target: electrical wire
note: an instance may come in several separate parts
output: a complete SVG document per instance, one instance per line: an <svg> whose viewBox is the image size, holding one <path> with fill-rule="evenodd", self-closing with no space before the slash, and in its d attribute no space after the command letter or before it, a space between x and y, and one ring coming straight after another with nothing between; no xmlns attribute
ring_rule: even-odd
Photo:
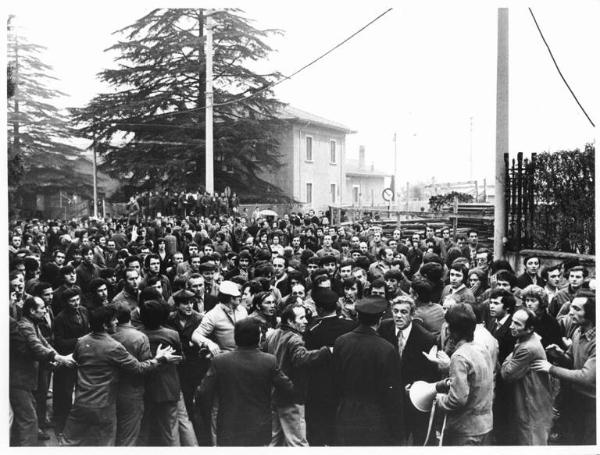
<svg viewBox="0 0 600 455"><path fill-rule="evenodd" d="M256 96L264 91L272 88L290 79L319 61L352 39L392 10L394 8L389 8L343 40L330 49L292 73L290 76L284 76L279 80L266 85L258 89L248 96L239 97L232 100L220 103L213 103L212 107L220 107L229 105L248 100ZM179 112L170 112L159 114L153 117L154 118L161 116L180 115L205 109L210 106L201 106L203 107L194 108Z"/></svg>
<svg viewBox="0 0 600 455"><path fill-rule="evenodd" d="M565 84L578 105L592 126L595 127L595 125L581 104L566 80L561 71L546 40L531 8L528 8L531 15L539 33L545 45L556 68L560 76Z"/></svg>

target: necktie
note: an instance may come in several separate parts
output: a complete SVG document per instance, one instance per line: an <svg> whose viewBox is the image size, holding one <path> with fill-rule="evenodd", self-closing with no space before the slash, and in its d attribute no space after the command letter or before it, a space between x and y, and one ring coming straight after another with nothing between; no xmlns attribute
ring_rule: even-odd
<svg viewBox="0 0 600 455"><path fill-rule="evenodd" d="M401 329L398 333L398 350L400 358L402 358L403 351L405 342L403 332Z"/></svg>

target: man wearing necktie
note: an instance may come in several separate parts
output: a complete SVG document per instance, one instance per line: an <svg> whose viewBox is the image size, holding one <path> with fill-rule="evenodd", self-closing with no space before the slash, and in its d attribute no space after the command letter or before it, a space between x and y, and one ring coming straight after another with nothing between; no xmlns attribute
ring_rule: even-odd
<svg viewBox="0 0 600 455"><path fill-rule="evenodd" d="M411 297L402 295L393 299L391 303L392 319L384 320L377 331L382 337L394 345L397 350L401 363L401 384L404 391L407 385L419 380L429 382L436 382L439 378L439 374L435 365L428 361L422 352L428 352L435 344L435 336L426 330L417 319L413 319L416 306L414 301ZM425 437L429 418L429 414L420 412L414 407L409 399L405 399L403 405L406 424L406 435L408 439L412 434L412 445L423 445Z"/></svg>

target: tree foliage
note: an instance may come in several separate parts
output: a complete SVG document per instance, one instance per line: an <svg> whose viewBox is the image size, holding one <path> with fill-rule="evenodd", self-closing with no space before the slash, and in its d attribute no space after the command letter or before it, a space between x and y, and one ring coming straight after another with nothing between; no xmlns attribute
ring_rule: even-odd
<svg viewBox="0 0 600 455"><path fill-rule="evenodd" d="M148 188L196 189L204 186L205 164L205 66L204 44L205 11L199 9L157 9L115 33L123 37L108 50L118 52L117 68L103 70L98 77L113 87L113 91L96 96L84 108L71 111L83 136L96 139L98 152L103 156L103 169L133 189ZM256 177L260 168L274 171L280 166L277 139L283 123L274 116L282 106L265 87L281 77L279 73L259 74L249 69L252 63L265 58L271 50L263 40L276 30L257 30L237 9L214 12L214 171L216 191L228 186L243 196L248 190L277 192L276 188Z"/></svg>
<svg viewBox="0 0 600 455"><path fill-rule="evenodd" d="M13 191L23 183L31 169L48 169L61 170L69 167L69 159L76 159L80 154L80 150L68 144L68 140L74 136L69 124L70 118L51 103L57 98L65 94L48 86L56 79L51 74L52 68L39 59L45 47L27 42L25 37L18 33L14 22L15 18L11 16L8 22L8 36L7 45L8 70L11 77L13 94L8 101L8 178L9 190ZM35 179L29 182L36 183Z"/></svg>
<svg viewBox="0 0 600 455"><path fill-rule="evenodd" d="M583 152L578 149L571 151L563 151L552 153L542 153L537 155L534 164L533 190L535 197L533 224L532 229L534 245L537 248L593 254L595 242L595 146L587 143Z"/></svg>
<svg viewBox="0 0 600 455"><path fill-rule="evenodd" d="M473 196L469 194L453 191L453 192L440 195L435 195L430 197L429 202L430 211L438 212L443 210L444 208L453 206L454 201L454 197L458 198L458 202L463 203L468 203L473 201Z"/></svg>

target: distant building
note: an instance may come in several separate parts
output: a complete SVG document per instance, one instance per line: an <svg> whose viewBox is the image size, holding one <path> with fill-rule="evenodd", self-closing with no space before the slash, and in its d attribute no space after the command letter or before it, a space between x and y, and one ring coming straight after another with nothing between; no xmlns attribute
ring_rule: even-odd
<svg viewBox="0 0 600 455"><path fill-rule="evenodd" d="M348 204L345 193L345 175L346 135L356 133L349 127L287 105L278 116L287 122L288 126L280 138L279 152L283 166L275 173L261 173L259 177L281 189L285 195L299 202L304 209L327 210L329 205Z"/></svg>
<svg viewBox="0 0 600 455"><path fill-rule="evenodd" d="M382 191L390 184L392 173L375 169L373 163L367 164L365 156L365 147L360 145L358 161L354 160L347 160L345 172L345 188L344 205L350 205L356 207L367 207L387 204L382 197Z"/></svg>
<svg viewBox="0 0 600 455"><path fill-rule="evenodd" d="M32 167L25 175L21 185L14 195L18 213L13 214L23 218L56 218L65 219L93 215L93 188L92 161L83 154L76 159L61 158L60 165L52 167ZM104 198L110 197L119 188L119 182L98 170L98 200L100 205ZM101 206L97 212L101 215L102 211Z"/></svg>

